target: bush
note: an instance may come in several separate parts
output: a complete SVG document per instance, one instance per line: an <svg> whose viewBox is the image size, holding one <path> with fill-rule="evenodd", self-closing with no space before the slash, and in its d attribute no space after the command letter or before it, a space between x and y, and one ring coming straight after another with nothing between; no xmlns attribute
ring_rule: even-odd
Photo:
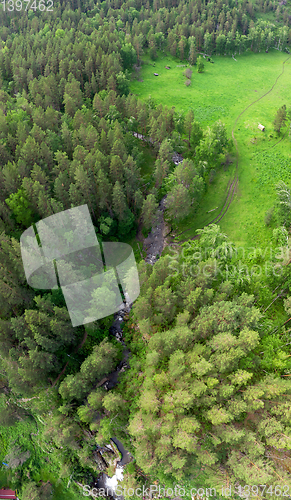
<svg viewBox="0 0 291 500"><path fill-rule="evenodd" d="M197 59L197 69L198 73L202 73L204 70L204 64L203 59L200 55Z"/></svg>
<svg viewBox="0 0 291 500"><path fill-rule="evenodd" d="M133 236L137 226L134 215L130 210L129 207L126 211L124 219L118 223L118 231L117 236L122 240L125 236L129 237Z"/></svg>
<svg viewBox="0 0 291 500"><path fill-rule="evenodd" d="M143 226L142 229L142 233L145 238L147 238L147 237L151 230L150 227L148 230L147 228Z"/></svg>
<svg viewBox="0 0 291 500"><path fill-rule="evenodd" d="M7 204L12 211L13 215L16 219L17 223L21 224L27 227L30 226L34 219L32 207L31 202L28 197L24 189L20 187L17 192L10 194L9 198L5 200Z"/></svg>
<svg viewBox="0 0 291 500"><path fill-rule="evenodd" d="M184 82L187 87L191 84L191 81L189 80L187 80Z"/></svg>
<svg viewBox="0 0 291 500"><path fill-rule="evenodd" d="M110 236L115 234L117 227L117 221L108 216L101 216L98 220L101 234L103 235Z"/></svg>
<svg viewBox="0 0 291 500"><path fill-rule="evenodd" d="M273 230L273 236L272 238L274 242L280 246L284 246L288 244L288 233L284 225Z"/></svg>
<svg viewBox="0 0 291 500"><path fill-rule="evenodd" d="M183 75L187 77L186 78L190 80L193 72L190 68L186 68L183 74L185 74Z"/></svg>

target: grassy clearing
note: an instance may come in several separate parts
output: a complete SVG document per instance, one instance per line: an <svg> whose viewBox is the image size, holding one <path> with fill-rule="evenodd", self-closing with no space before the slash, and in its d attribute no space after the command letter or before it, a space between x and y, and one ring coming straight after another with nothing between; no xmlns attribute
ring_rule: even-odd
<svg viewBox="0 0 291 500"><path fill-rule="evenodd" d="M282 70L284 61L288 58L288 54L273 50L268 53L253 54L249 52L240 56L235 55L236 61L230 57L220 56L213 56L214 64L205 61L205 73L199 74L194 66L191 87L185 87L182 62L168 55L161 55L154 66L143 64L140 77L143 81L132 80L131 91L144 100L150 95L160 103L169 107L175 106L176 110L185 112L189 109L193 109L196 118L204 128L219 119L225 123L229 137L239 115L248 106L252 104L237 121L234 131L239 153L239 185L229 210L220 223L221 228L236 245L247 247L259 246L267 247L272 234L272 227L266 227L264 221L265 213L275 202L275 186L278 180L290 181L291 161L291 145L287 131L286 138L276 145L279 139L273 131L272 123L278 108L284 104L291 106L291 88L289 84L291 73L291 57L285 64L284 72L272 92L262 98L271 88ZM202 227L218 213L219 209L207 214L210 209L222 206L225 198L225 191L235 166L231 165L225 172L222 168L208 188L199 208L178 226L178 232L191 228L180 239L193 236L197 228ZM261 132L257 127L259 122L266 126L265 132ZM158 77L154 77L154 72L159 73ZM164 68L168 65L170 70Z"/></svg>
<svg viewBox="0 0 291 500"><path fill-rule="evenodd" d="M13 446L21 446L22 451L30 450L30 456L27 463L30 464L26 470L30 473L30 479L33 481L50 481L54 486L55 491L52 500L67 500L69 491L69 496L72 500L78 500L84 497L79 487L72 482L69 490L66 487L67 480L60 480L56 481L61 463L57 463L49 456L41 450L37 443L37 437L34 436L38 430L34 420L28 417L18 422L12 427L0 427L0 488L9 487L15 489L13 479L15 476L9 468L2 464L5 455L10 452ZM22 483L20 476L18 470L18 480ZM25 461L24 467L27 466ZM25 480L28 481L27 477Z"/></svg>
<svg viewBox="0 0 291 500"><path fill-rule="evenodd" d="M232 180L235 170L235 166L232 164L226 168L222 168L222 170L216 174L212 182L207 186L207 190L203 198L199 208L195 214L195 218L192 213L178 225L177 231L173 231L181 235L177 237L177 241L185 240L196 235L196 229L203 227L212 219L216 217L219 213L224 204L227 189Z"/></svg>

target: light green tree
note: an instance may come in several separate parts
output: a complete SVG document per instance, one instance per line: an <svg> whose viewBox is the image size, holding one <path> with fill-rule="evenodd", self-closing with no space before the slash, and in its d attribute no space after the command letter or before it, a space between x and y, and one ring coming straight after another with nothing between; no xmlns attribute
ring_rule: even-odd
<svg viewBox="0 0 291 500"><path fill-rule="evenodd" d="M204 70L204 65L203 58L200 56L198 56L197 61L197 69L198 73L202 73Z"/></svg>

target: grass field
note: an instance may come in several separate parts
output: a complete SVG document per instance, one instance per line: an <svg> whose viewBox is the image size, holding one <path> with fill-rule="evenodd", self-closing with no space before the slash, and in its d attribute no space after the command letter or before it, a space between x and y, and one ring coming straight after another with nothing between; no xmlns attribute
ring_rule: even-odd
<svg viewBox="0 0 291 500"><path fill-rule="evenodd" d="M13 450L13 446L21 446L21 451L30 451L29 464L30 464L26 470L29 472L31 481L50 481L54 487L54 493L51 500L66 500L69 498L72 500L80 500L83 496L82 491L73 481L67 490L67 479L59 480L55 479L59 476L59 470L61 466L61 462L58 463L51 461L51 457L46 453L43 452L39 446L37 446L38 440L36 435L38 431L35 421L31 418L21 420L11 427L4 427L0 426L0 488L10 487L14 491L15 487L12 480L15 477L11 469L2 464L5 455ZM0 403L0 411L3 404L3 399ZM20 479L18 470L18 479L22 482Z"/></svg>
<svg viewBox="0 0 291 500"><path fill-rule="evenodd" d="M267 247L272 234L272 227L266 227L264 221L265 212L275 203L275 185L281 179L291 183L291 144L287 131L286 138L276 145L289 125L282 129L282 135L278 138L274 132L272 123L278 108L284 104L291 108L291 55L273 50L268 53L246 53L234 58L223 56L213 56L214 64L205 61L205 73L198 74L194 65L191 86L185 87L182 62L170 56L160 55L154 66L147 64L143 64L139 77L142 81L132 80L131 91L144 100L150 95L160 103L169 107L174 106L179 111L193 110L196 118L204 128L220 118L225 124L230 138L234 126L234 134L237 141L239 156L239 182L237 191L227 213L220 222L221 229L238 245L249 247L258 246ZM234 164L227 169L219 171L207 191L196 214L192 214L178 226L178 232L190 229L179 238L183 239L194 236L197 228L202 227L219 213L219 208L207 215L208 211L223 205L227 186L233 173ZM282 71L285 60L284 71L274 88L268 95L264 96L271 88ZM261 132L257 127L259 122L265 126L265 131ZM241 116L236 122L237 117L251 104L252 104ZM154 76L154 72L159 73L158 77ZM170 65L170 71L164 68ZM145 56L145 61L152 62Z"/></svg>

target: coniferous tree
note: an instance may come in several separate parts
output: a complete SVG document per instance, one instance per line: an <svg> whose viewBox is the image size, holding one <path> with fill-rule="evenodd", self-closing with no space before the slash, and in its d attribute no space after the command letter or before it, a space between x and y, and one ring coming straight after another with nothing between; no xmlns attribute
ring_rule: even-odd
<svg viewBox="0 0 291 500"><path fill-rule="evenodd" d="M144 227L148 230L151 229L151 228L155 221L157 214L158 203L156 202L155 197L153 194L149 194L143 203L141 215Z"/></svg>
<svg viewBox="0 0 291 500"><path fill-rule="evenodd" d="M166 202L167 212L168 217L173 221L178 221L184 218L189 214L191 204L191 200L188 189L182 184L178 185L174 186L168 195Z"/></svg>
<svg viewBox="0 0 291 500"><path fill-rule="evenodd" d="M116 181L113 188L112 197L113 210L119 220L120 221L124 219L126 210L126 201L124 192L119 181Z"/></svg>
<svg viewBox="0 0 291 500"><path fill-rule="evenodd" d="M279 134L280 134L281 129L285 124L287 120L287 116L286 105L284 105L280 108L279 108L277 112L273 123L275 132Z"/></svg>

